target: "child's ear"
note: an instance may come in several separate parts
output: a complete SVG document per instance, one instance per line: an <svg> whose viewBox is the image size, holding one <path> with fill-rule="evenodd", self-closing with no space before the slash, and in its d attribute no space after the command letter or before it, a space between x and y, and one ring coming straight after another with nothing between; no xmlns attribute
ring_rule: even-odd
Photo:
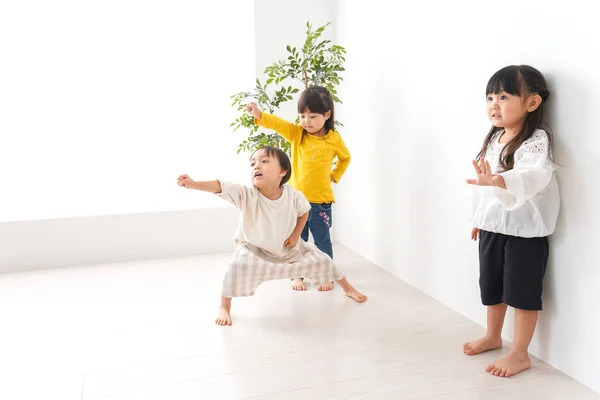
<svg viewBox="0 0 600 400"><path fill-rule="evenodd" d="M325 115L325 119L328 120L331 116L331 110L330 110L326 112Z"/></svg>
<svg viewBox="0 0 600 400"><path fill-rule="evenodd" d="M286 175L288 171L287 171L283 169L281 169L279 175L280 178L282 178Z"/></svg>
<svg viewBox="0 0 600 400"><path fill-rule="evenodd" d="M533 112L540 106L542 102L542 98L539 94L535 94L530 96L527 100L527 104L526 104L528 113L529 112Z"/></svg>

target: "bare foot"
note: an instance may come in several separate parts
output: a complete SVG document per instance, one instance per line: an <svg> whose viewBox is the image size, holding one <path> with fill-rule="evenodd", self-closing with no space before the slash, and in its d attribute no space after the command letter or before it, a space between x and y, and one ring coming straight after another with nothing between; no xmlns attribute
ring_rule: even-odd
<svg viewBox="0 0 600 400"><path fill-rule="evenodd" d="M488 351L500 348L502 347L502 338L489 338L485 335L484 337L474 341L463 344L463 352L468 355L474 355L482 353Z"/></svg>
<svg viewBox="0 0 600 400"><path fill-rule="evenodd" d="M355 300L356 302L361 303L367 300L367 296L357 291L354 287L350 287L346 292L345 295Z"/></svg>
<svg viewBox="0 0 600 400"><path fill-rule="evenodd" d="M523 354L510 352L507 356L500 359L486 368L486 371L493 375L500 377L511 377L531 367L531 361L527 353Z"/></svg>
<svg viewBox="0 0 600 400"><path fill-rule="evenodd" d="M307 290L306 286L304 284L303 280L299 278L295 278L292 283L293 290L299 291L303 291Z"/></svg>
<svg viewBox="0 0 600 400"><path fill-rule="evenodd" d="M221 305L218 316L215 322L216 324L221 326L232 325L232 320L230 314L230 309L222 306Z"/></svg>
<svg viewBox="0 0 600 400"><path fill-rule="evenodd" d="M333 282L329 282L324 284L323 284L318 287L318 291L331 291L333 288Z"/></svg>

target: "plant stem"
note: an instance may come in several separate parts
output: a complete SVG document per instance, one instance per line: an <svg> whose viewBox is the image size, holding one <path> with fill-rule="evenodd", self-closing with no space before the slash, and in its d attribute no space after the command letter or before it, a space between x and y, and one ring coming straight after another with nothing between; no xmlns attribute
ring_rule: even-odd
<svg viewBox="0 0 600 400"><path fill-rule="evenodd" d="M309 88L308 87L308 77L306 68L303 68L304 77L305 89Z"/></svg>

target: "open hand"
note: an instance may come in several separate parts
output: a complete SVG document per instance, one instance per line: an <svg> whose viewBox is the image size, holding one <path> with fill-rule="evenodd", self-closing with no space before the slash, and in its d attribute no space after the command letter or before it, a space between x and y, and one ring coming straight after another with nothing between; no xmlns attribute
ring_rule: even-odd
<svg viewBox="0 0 600 400"><path fill-rule="evenodd" d="M295 235L291 235L284 243L284 247L288 248L293 248L296 246L299 239L299 236Z"/></svg>
<svg viewBox="0 0 600 400"><path fill-rule="evenodd" d="M505 187L504 180L501 175L493 174L489 163L486 159L481 159L478 164L474 159L473 164L477 177L476 179L468 179L465 181L469 184L481 186L494 186Z"/></svg>
<svg viewBox="0 0 600 400"><path fill-rule="evenodd" d="M193 187L193 186L195 183L195 181L190 178L187 174L183 174L178 177L178 185L182 187L189 188Z"/></svg>

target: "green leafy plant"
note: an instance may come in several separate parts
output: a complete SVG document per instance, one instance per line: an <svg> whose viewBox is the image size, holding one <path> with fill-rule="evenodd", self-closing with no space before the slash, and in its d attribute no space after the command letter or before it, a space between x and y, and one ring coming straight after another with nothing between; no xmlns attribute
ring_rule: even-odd
<svg viewBox="0 0 600 400"><path fill-rule="evenodd" d="M342 103L337 94L337 89L342 79L340 73L344 71L343 65L345 61L346 50L342 46L331 44L331 40L322 40L321 36L330 23L313 30L312 25L307 21L306 39L302 47L298 49L289 45L286 48L289 55L286 60L276 61L265 69L264 73L267 77L264 84L257 78L255 88L249 91L237 93L230 97L234 100L232 104L241 113L231 126L235 132L242 127L248 131L247 137L238 145L238 154L242 151L253 151L262 146L267 145L282 148L289 156L290 152L290 144L278 134L262 131L259 126L254 124L254 118L245 112L245 107L250 100L256 101L263 111L273 114L283 103L293 100L293 94L299 93L299 89L290 85L288 80L299 82L306 88L313 85L325 86L331 93L335 103ZM335 121L336 125L341 126L340 121ZM270 85L275 85L275 89L271 89ZM281 85L288 82L288 86Z"/></svg>

